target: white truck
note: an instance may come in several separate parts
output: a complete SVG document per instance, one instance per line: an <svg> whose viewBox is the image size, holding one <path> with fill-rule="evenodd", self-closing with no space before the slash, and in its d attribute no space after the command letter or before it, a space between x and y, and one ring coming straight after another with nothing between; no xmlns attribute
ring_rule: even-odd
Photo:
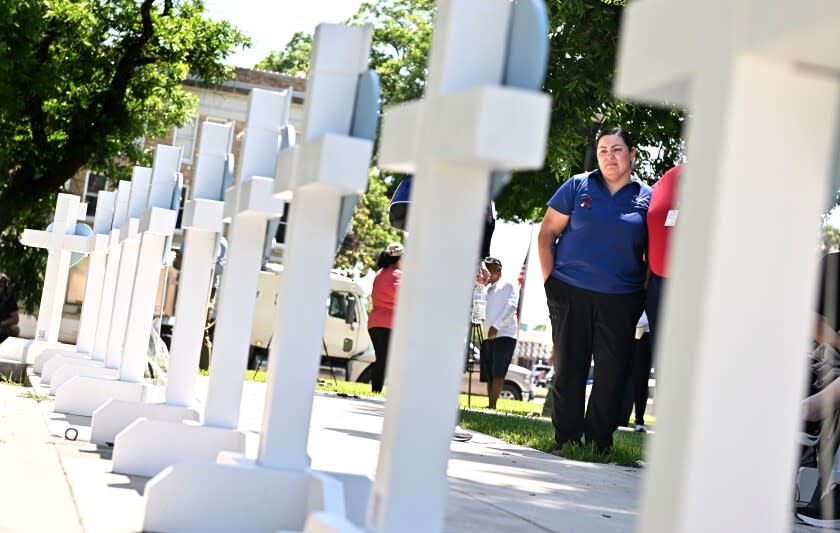
<svg viewBox="0 0 840 533"><path fill-rule="evenodd" d="M367 298L363 289L351 278L332 272L330 276L330 294L326 305L327 311L322 342L321 365L321 375L327 378L366 383L370 382L375 355L367 329ZM282 268L269 263L268 270L260 273L255 315L251 336L251 356L248 367L255 368L266 358L273 331L279 275L282 275ZM533 398L535 386L531 371L523 367L511 364L508 371L501 397L526 401ZM486 394L485 384L478 384L478 373L473 371L471 393L481 395ZM468 377L465 371L463 391L468 391Z"/></svg>

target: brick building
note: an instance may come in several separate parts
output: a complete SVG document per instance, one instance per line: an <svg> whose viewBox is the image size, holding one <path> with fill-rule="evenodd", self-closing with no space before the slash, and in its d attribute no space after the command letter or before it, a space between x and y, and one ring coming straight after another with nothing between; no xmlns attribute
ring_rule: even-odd
<svg viewBox="0 0 840 533"><path fill-rule="evenodd" d="M239 158L246 117L249 91L253 88L272 90L292 89L293 97L289 120L296 128L298 135L302 135L303 105L306 79L272 72L260 71L236 67L233 79L220 86L212 86L190 77L183 83L187 90L197 96L199 102L196 115L184 126L172 129L165 139L143 139L144 147L151 150L157 143L183 146L181 170L184 176L184 199L190 198L190 188L196 161L196 154L200 139L200 124L205 121L234 123L235 135L232 149L236 162ZM97 173L95 169L85 169L66 184L65 189L70 193L80 195L88 204L88 222L92 224L97 193L101 190L110 190L114 184L109 184L106 177ZM87 274L87 260L84 260L70 270L66 301L66 310L71 313L78 310L83 298L85 281ZM172 314L174 305L174 291L164 289L174 286L174 278L178 273L170 269L170 283L160 283L158 308L165 298L164 314ZM180 242L180 236L176 235L175 243Z"/></svg>

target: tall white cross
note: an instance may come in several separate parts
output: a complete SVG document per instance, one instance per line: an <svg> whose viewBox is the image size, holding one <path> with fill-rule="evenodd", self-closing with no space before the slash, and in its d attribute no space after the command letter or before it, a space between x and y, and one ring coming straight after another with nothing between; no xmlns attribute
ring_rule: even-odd
<svg viewBox="0 0 840 533"><path fill-rule="evenodd" d="M57 199L51 231L25 229L20 242L26 246L48 249L48 256L38 314L34 343L42 343L57 344L72 252L85 253L90 252L90 241L84 236L76 235L77 220L85 218L86 204L80 202L78 196L60 193ZM7 359L24 361L34 356L29 349L33 342L9 337L0 346L0 357Z"/></svg>
<svg viewBox="0 0 840 533"><path fill-rule="evenodd" d="M481 223L486 208L492 171L538 168L543 164L551 98L539 92L502 86L512 62L509 46L512 6L508 0L451 0L439 2L429 61L429 72L423 100L391 108L384 117L379 163L382 169L415 173L403 272L390 349L396 355L386 372L389 392L377 471L368 511L367 529L381 533L442 531L447 489L446 467L463 371L464 336L468 320L470 295L477 266ZM435 383L436 395L427 395L428 383ZM435 334L417 335L418 328Z"/></svg>
<svg viewBox="0 0 840 533"><path fill-rule="evenodd" d="M86 205L80 202L78 196L63 194L59 194L57 201L52 232L25 229L20 242L24 245L48 249L47 266L36 328L35 341L57 342L63 307L72 252L86 253L90 251L91 244L87 238L75 234L77 220L85 218L82 213L86 210Z"/></svg>
<svg viewBox="0 0 840 533"><path fill-rule="evenodd" d="M71 379L56 389L56 412L90 416L101 406L112 399L133 402L146 400L150 390L145 383L144 374L149 337L151 331L154 307L166 243L173 233L177 214L172 208L178 182L181 148L163 145L157 145L151 175L144 195L140 186L133 190L129 202L129 214L141 213L136 227L140 237L123 240L114 312L108 344L107 357L120 360L114 377L106 367L102 376L85 375ZM121 290L127 303L120 301Z"/></svg>
<svg viewBox="0 0 840 533"><path fill-rule="evenodd" d="M120 249L118 257L117 274L111 315L102 318L110 321L110 327L106 329L107 337L105 341L105 368L118 370L122 355L122 346L125 336L132 290L136 271L140 245L139 229L140 219L145 209L152 178L152 168L139 166L134 168L128 207L128 218L120 229Z"/></svg>
<svg viewBox="0 0 840 533"><path fill-rule="evenodd" d="M282 195L291 192L293 196L284 257L284 271L280 273L275 324L269 356L268 387L258 462L267 468L287 468L303 471L309 466L306 452L311 414L313 384L317 381L326 308L323 304L329 297L330 271L334 260L337 226L342 197L348 194L359 194L365 190L374 140L354 137L352 131L360 77L367 72L372 30L370 26L346 26L322 23L316 28L307 85L303 143L280 154L277 166L290 170L275 177L275 193ZM375 131L378 108L372 107L371 112Z"/></svg>
<svg viewBox="0 0 840 533"><path fill-rule="evenodd" d="M167 250L166 246L173 235L176 223L178 206L174 202L175 195L180 193L179 187L182 150L181 146L156 145L150 186L145 209L141 217L139 229L141 234L140 245L128 316L127 327L120 351L122 355L119 371L119 380L130 383L143 383L155 305L161 270Z"/></svg>
<svg viewBox="0 0 840 533"><path fill-rule="evenodd" d="M230 223L224 273L217 296L216 324L207 396L202 425L176 423L165 420L139 420L121 432L115 442L113 461L114 469L121 473L153 476L168 466L186 460L214 460L222 450L244 451L245 434L238 430L241 399L246 370L249 336L241 333L251 331L267 219L281 215L283 203L272 196L273 178L262 176L272 176L283 131L288 124L291 91L275 92L256 89L251 91L241 165L251 168L252 175L239 173L239 182L226 191L223 217ZM198 480L180 478L174 482L190 491ZM164 437L149 443L148 434ZM251 145L260 146L263 150L252 149Z"/></svg>
<svg viewBox="0 0 840 533"><path fill-rule="evenodd" d="M233 138L233 124L203 122L198 157L192 188L194 197L185 204L182 224L184 235L175 317L164 403L124 402L114 401L97 410L91 420L91 442L98 444L114 443L116 435L139 418L177 422L199 418L194 399L196 376L203 338L209 296L214 270L217 243L222 227L221 184L224 176ZM132 448L130 441L135 437L146 443L160 435L143 431L145 426L141 424L131 430L129 439L121 441L114 451L116 471L120 471L124 463L139 462L143 458L126 457L123 447L143 452L144 446Z"/></svg>
<svg viewBox="0 0 840 533"><path fill-rule="evenodd" d="M222 185L232 146L234 129L233 123L221 124L206 122L202 125L197 167L193 185L194 197L186 203L182 225L185 231L183 255L176 313L177 319L172 338L172 356L167 383L166 403L187 407L194 405L194 390L204 331L211 285L213 281L217 244L223 228L222 216L224 207Z"/></svg>
<svg viewBox="0 0 840 533"><path fill-rule="evenodd" d="M243 383L246 372L250 330L253 316L267 220L282 215L283 202L272 197L274 170L283 132L288 125L292 91L275 92L252 89L238 184L225 192L224 217L229 222L228 235L228 247L224 273L217 298L217 326L214 333L213 344L214 355L211 361L208 391L203 420L205 425L236 430L238 426Z"/></svg>
<svg viewBox="0 0 840 533"><path fill-rule="evenodd" d="M80 353L73 355L66 352L54 352L46 351L36 358L33 368L41 374L41 383L50 386L50 393L54 395L58 387L72 378L81 375L100 376L104 375L113 376L117 375L113 369L105 370L105 347L111 322L110 317L114 302L114 294L120 257L119 233L128 212L128 204L131 191L131 181L119 181L115 195L115 203L108 233L106 250L102 253L106 256L104 260L104 270L100 284L98 309L96 313L97 319L92 319L95 329L91 352L82 358ZM97 253L91 253L91 264L98 259ZM94 238L102 241L102 236L94 233Z"/></svg>
<svg viewBox="0 0 840 533"><path fill-rule="evenodd" d="M88 273L86 280L84 298L81 313L79 331L76 344L77 351L84 353L92 353L96 329L98 324L100 303L108 250L109 234L111 229L115 207L116 193L111 191L100 191L98 194L94 222L91 251L89 256Z"/></svg>
<svg viewBox="0 0 840 533"><path fill-rule="evenodd" d="M84 362L81 364L93 364L91 357L96 330L99 322L98 318L107 257L109 236L114 213L116 193L112 191L99 191L94 219L93 233L89 238L92 242L89 256L84 298L83 300L76 344L73 349L50 349L42 351L32 364L41 374L41 383L49 385L52 372L57 368L69 362Z"/></svg>
<svg viewBox="0 0 840 533"><path fill-rule="evenodd" d="M680 211L657 350L657 434L650 444L650 468L645 478L640 531L673 533L744 530L770 532L790 531L799 411L806 369L803 352L811 328L819 215L826 201L838 121L840 55L840 3L828 1L738 0L641 0L626 7L615 90L618 95L640 101L689 108L693 116L687 134L688 165L680 183Z"/></svg>
<svg viewBox="0 0 840 533"><path fill-rule="evenodd" d="M116 205L109 240L109 248L99 314L99 324L96 331L92 355L95 360L105 361L107 344L110 328L110 319L113 309L120 257L120 235L123 225L129 223L129 210L130 194L132 187L132 181L123 180L118 184Z"/></svg>

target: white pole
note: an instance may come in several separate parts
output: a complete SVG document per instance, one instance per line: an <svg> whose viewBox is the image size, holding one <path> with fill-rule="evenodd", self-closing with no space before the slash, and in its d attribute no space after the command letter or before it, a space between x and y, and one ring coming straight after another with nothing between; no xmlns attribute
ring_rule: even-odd
<svg viewBox="0 0 840 533"><path fill-rule="evenodd" d="M216 232L189 228L185 230L182 263L179 277L178 298L175 311L177 322L173 334L171 346L172 356L167 378L166 397L166 404L188 407L194 403L194 390L207 312L209 288L214 274L214 262L217 236Z"/></svg>
<svg viewBox="0 0 840 533"><path fill-rule="evenodd" d="M275 321L275 334L272 339L269 360L266 408L263 419L258 462L266 467L305 470L308 466L307 448L312 407L311 395L317 380L324 324L325 304L329 296L330 272L335 255L336 223L342 197L338 190L303 189L296 193L292 202L287 235L287 249L294 251L284 258L284 270L279 275L277 315ZM288 399L301 398L295 408L289 408Z"/></svg>
<svg viewBox="0 0 840 533"><path fill-rule="evenodd" d="M131 326L126 328L119 371L119 380L136 383L143 383L151 329L154 316L154 309L160 276L163 255L167 237L166 234L147 231L141 236L134 282L135 288L131 297L127 322Z"/></svg>
<svg viewBox="0 0 840 533"><path fill-rule="evenodd" d="M266 224L266 216L241 213L233 217L229 227L228 240L229 244L224 273L218 295L217 325L214 335L207 396L203 424L210 426L233 429L238 428L242 391L246 372L250 330L254 314L254 305L256 296Z"/></svg>
<svg viewBox="0 0 840 533"><path fill-rule="evenodd" d="M105 367L113 369L119 368L122 356L122 347L127 327L130 304L140 246L140 237L133 237L121 242L121 246L119 269L115 290L114 300L106 352Z"/></svg>

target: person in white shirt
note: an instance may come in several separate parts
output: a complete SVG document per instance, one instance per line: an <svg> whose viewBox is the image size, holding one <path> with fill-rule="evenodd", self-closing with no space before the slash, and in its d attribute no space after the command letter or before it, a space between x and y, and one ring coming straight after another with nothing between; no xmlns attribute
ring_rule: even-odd
<svg viewBox="0 0 840 533"><path fill-rule="evenodd" d="M515 350L518 325L516 314L519 296L517 288L511 283L502 279L502 265L499 259L488 257L483 261L490 273L484 327L486 339L482 344L481 359L482 381L487 381L489 404L489 408L494 409L504 384L504 380Z"/></svg>

